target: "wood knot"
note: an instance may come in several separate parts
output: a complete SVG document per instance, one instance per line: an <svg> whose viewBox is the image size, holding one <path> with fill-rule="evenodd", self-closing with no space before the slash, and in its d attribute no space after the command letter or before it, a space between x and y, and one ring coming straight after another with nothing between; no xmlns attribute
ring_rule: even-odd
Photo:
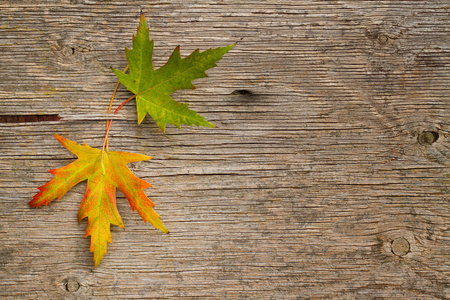
<svg viewBox="0 0 450 300"><path fill-rule="evenodd" d="M402 237L394 239L391 243L391 249L392 253L398 256L403 256L410 252L410 245L408 241L404 238Z"/></svg>
<svg viewBox="0 0 450 300"><path fill-rule="evenodd" d="M381 44L385 44L389 41L389 37L387 35L383 34L378 34L377 37L378 42Z"/></svg>
<svg viewBox="0 0 450 300"><path fill-rule="evenodd" d="M437 141L439 137L439 136L438 132L430 131L424 131L420 133L418 137L418 143L422 145L430 145Z"/></svg>
<svg viewBox="0 0 450 300"><path fill-rule="evenodd" d="M64 46L61 51L62 55L67 57L75 55L75 48L68 46Z"/></svg>
<svg viewBox="0 0 450 300"><path fill-rule="evenodd" d="M65 287L66 291L71 292L76 292L80 287L80 285L78 281L74 279L67 279L65 285Z"/></svg>

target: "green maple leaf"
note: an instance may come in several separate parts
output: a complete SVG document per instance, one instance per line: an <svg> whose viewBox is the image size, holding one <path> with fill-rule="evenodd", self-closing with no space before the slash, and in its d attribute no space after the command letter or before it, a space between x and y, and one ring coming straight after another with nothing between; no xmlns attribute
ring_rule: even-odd
<svg viewBox="0 0 450 300"><path fill-rule="evenodd" d="M145 17L142 14L136 36L133 36L133 50L126 48L126 54L130 70L128 75L114 68L113 70L119 80L128 90L136 95L136 100L138 123L142 122L147 113L153 118L160 129L164 132L167 122L179 128L181 124L214 127L214 125L192 110L188 109L188 104L178 102L172 99L170 95L177 90L184 89L195 89L192 80L199 78L207 77L205 71L216 66L216 62L221 59L223 55L233 48L234 44L228 46L211 49L201 52L197 49L187 57L182 59L180 55L180 50L177 46L166 64L155 71L152 64L153 40L149 40L149 31Z"/></svg>

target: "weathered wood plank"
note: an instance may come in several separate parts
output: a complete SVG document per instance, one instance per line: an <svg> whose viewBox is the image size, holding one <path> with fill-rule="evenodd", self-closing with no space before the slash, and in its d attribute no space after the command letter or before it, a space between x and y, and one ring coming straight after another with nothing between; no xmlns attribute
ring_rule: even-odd
<svg viewBox="0 0 450 300"><path fill-rule="evenodd" d="M5 1L0 3L0 115L58 114L62 120L30 123L0 123L0 297L6 299L100 299L104 298L149 299L167 298L258 299L450 299L449 279L450 221L449 189L450 71L450 9L445 1L192 1L70 1ZM149 118L137 126L134 103L124 107L111 129L110 148L152 155L155 159L130 166L135 173L153 184L147 192L171 234L167 236L153 229L132 212L120 193L117 205L127 229L112 228L112 242L101 265L93 271L92 254L88 252L89 239L84 238L85 222L79 226L75 217L86 186L80 183L60 201L34 211L26 205L38 187L53 177L46 170L61 167L74 159L52 136L53 132L97 148L101 146L109 97L117 81L109 66L122 68L127 64L123 49L130 46L141 9L147 15L155 45L155 65L160 67L178 44L185 56L193 50L227 45L237 40L238 44L206 77L195 82L197 89L177 92L173 97L186 103L217 125L217 129L169 127L164 135ZM122 86L117 96L118 104L130 95Z"/></svg>

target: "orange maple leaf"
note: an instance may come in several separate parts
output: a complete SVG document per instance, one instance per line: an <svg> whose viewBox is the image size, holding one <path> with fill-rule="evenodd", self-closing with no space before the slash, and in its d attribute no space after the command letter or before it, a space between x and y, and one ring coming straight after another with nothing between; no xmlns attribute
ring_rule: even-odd
<svg viewBox="0 0 450 300"><path fill-rule="evenodd" d="M29 203L29 207L39 207L43 205L47 205L56 198L60 199L65 193L78 183L87 179L87 186L84 198L81 203L77 218L79 222L87 216L89 223L86 232L86 237L91 235L91 242L90 251L94 253L95 268L100 263L107 250L107 242L111 242L110 223L125 228L116 206L116 187L120 190L128 200L133 210L137 210L139 214L145 222L149 222L156 228L164 232L169 232L160 219L158 214L153 210L154 204L145 194L143 190L151 186L149 183L135 176L127 167L128 163L148 160L153 157L134 153L111 151L103 151L86 145L82 146L59 135L55 135L56 139L71 152L77 156L77 160L61 168L48 171L56 177L38 189L40 190Z"/></svg>

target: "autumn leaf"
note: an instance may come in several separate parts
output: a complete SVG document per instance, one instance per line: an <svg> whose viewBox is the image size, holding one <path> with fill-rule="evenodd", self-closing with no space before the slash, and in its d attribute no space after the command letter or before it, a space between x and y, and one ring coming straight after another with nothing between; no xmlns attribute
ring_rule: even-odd
<svg viewBox="0 0 450 300"><path fill-rule="evenodd" d="M78 213L78 221L88 217L88 225L85 236L91 236L91 242L90 251L94 253L95 268L100 263L107 250L107 242L111 242L110 223L125 228L116 206L116 187L120 190L128 200L133 210L137 210L144 221L149 222L156 228L167 233L167 229L162 223L157 213L153 210L154 204L145 194L143 190L151 186L148 182L138 178L127 167L127 163L149 160L150 156L126 152L104 151L86 145L82 146L59 135L55 135L56 139L71 152L77 156L77 160L61 168L48 171L56 177L38 189L40 190L29 203L29 207L39 207L43 205L47 205L56 198L61 199L65 193L81 181L87 180L87 188Z"/></svg>
<svg viewBox="0 0 450 300"><path fill-rule="evenodd" d="M197 49L187 57L182 59L180 55L180 50L177 46L166 64L155 71L152 64L153 40L149 40L149 31L145 17L141 15L140 23L136 34L133 38L133 50L126 48L126 54L130 69L129 74L113 69L119 80L128 90L135 94L138 119L138 124L142 122L147 113L153 118L160 129L164 132L167 122L179 128L181 124L214 127L214 125L192 110L188 109L188 104L178 102L172 99L170 95L177 90L184 89L195 89L192 80L199 78L207 77L205 71L216 66L216 61L220 60L223 55L233 48L234 44L228 46L211 49L201 52Z"/></svg>
<svg viewBox="0 0 450 300"><path fill-rule="evenodd" d="M169 232L159 218L158 214L153 210L154 204L145 194L143 190L151 186L148 182L138 178L127 167L128 163L152 159L148 156L124 152L108 151L108 134L113 120L107 120L105 136L102 150L80 145L58 135L54 135L61 144L79 158L65 167L49 171L55 177L40 188L38 192L29 203L29 207L38 207L48 204L55 199L59 199L74 186L82 181L87 180L87 188L78 213L78 221L88 217L88 225L85 236L91 236L90 251L94 253L95 266L98 266L107 250L107 242L111 242L110 224L125 228L116 206L116 191L117 187L126 196L133 210L137 210L144 221L149 222L156 228L164 232ZM149 38L149 30L144 16L142 15L136 36L133 36L133 50L125 49L129 65L122 71L113 69L119 80L134 95L120 105L114 112L115 114L127 102L135 98L137 105L138 123L140 124L148 113L152 116L161 130L165 131L166 124L170 123L180 128L181 124L214 127L214 125L192 110L188 109L188 104L177 102L169 96L178 89L195 89L191 81L198 78L207 77L206 70L213 68L223 55L233 48L235 44L201 52L197 49L186 58L181 59L179 46L174 50L167 63L162 67L155 71L152 64L153 42ZM110 101L108 113L110 113L119 82L117 83Z"/></svg>

